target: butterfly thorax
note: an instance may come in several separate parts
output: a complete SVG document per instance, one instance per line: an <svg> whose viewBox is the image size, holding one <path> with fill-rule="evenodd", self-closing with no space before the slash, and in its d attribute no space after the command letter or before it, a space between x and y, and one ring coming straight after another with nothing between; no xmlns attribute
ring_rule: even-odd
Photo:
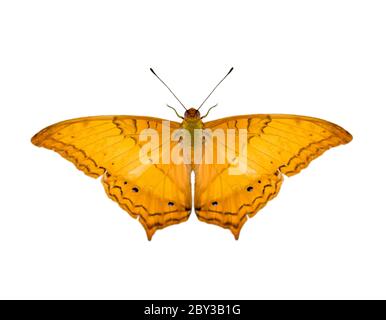
<svg viewBox="0 0 386 320"><path fill-rule="evenodd" d="M194 130L197 129L201 129L203 128L203 124L199 111L193 108L191 108L186 111L184 115L184 119L182 123L182 128L186 130L190 133L191 139L191 146L193 147L195 144L194 140L195 138Z"/></svg>
<svg viewBox="0 0 386 320"><path fill-rule="evenodd" d="M193 108L191 108L186 111L184 115L184 119L182 123L182 127L190 132L192 139L194 136L194 130L197 129L202 129L203 127L203 123L201 119L200 112Z"/></svg>

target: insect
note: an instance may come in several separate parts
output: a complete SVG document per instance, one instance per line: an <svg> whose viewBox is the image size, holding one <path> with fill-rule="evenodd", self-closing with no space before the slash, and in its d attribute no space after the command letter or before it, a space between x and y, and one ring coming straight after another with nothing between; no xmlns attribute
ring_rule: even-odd
<svg viewBox="0 0 386 320"><path fill-rule="evenodd" d="M353 138L347 131L337 125L320 119L302 116L278 114L258 114L230 117L208 122L202 122L211 109L201 117L200 109L218 86L231 73L233 67L211 91L199 108L186 108L173 92L154 71L150 69L180 103L185 110L184 117L180 116L175 109L169 106L182 119L181 123L169 121L169 130L185 130L196 143L189 146L191 153L188 157L191 162L155 161L149 155L148 162L141 160L141 151L149 142L141 140L144 131L164 137L159 144L146 151L159 151L161 158L170 160L172 154L185 138L173 139L168 136L162 136L165 120L156 118L139 116L101 116L87 117L64 121L50 126L37 133L31 140L34 145L53 150L71 162L88 176L101 179L107 195L144 226L149 241L157 230L186 221L189 217L193 208L199 220L228 229L238 238L242 227L247 220L253 216L278 194L284 175L289 176L297 174L313 160L330 148L350 142ZM204 146L202 154L206 152L209 139L204 133L200 140L194 138L197 130L204 130L213 132L226 131L232 132L235 142L231 145L226 141L221 151L227 155L225 161L195 161L194 154L198 146ZM194 192L194 206L192 202L191 172L195 175ZM230 172L231 168L239 166L244 163L244 169L237 174ZM215 144L212 139L211 145L215 153L221 149L219 144ZM247 152L243 161L240 156L243 150Z"/></svg>

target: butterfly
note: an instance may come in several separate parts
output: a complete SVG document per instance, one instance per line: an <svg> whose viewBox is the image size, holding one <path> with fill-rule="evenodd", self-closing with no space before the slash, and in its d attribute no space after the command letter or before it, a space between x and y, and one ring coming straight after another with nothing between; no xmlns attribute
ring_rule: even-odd
<svg viewBox="0 0 386 320"><path fill-rule="evenodd" d="M165 120L157 118L140 116L98 116L78 118L57 123L42 130L32 137L32 143L37 146L53 150L71 162L88 176L101 179L107 195L132 217L139 220L145 230L149 241L157 230L186 221L189 217L193 208L199 220L207 223L216 225L230 230L237 240L246 220L252 217L277 195L283 181L283 176L293 176L308 166L309 163L330 148L350 142L352 138L351 134L336 124L320 119L302 116L279 114L255 114L229 117L208 122L202 122L213 107L202 117L199 110L216 88L231 72L233 67L215 87L199 107L187 109L159 76L151 69L155 76L163 83L186 110L183 118L173 109L182 122L169 121L170 130L186 129L191 136L197 129L212 130L232 130L236 139L243 134L247 153L244 171L238 174L231 173L229 169L234 166L241 151L233 152L236 156L221 163L192 162L166 163L150 161L145 162L140 159L141 150L146 144L141 139L141 132L148 130L161 136ZM177 147L182 141L168 138L153 149L162 150L162 157L170 158L171 149ZM194 206L192 202L191 172L195 174L194 193ZM240 147L240 141L232 146L226 145L224 149L228 151ZM198 142L206 145L205 137ZM220 147L213 144L215 151Z"/></svg>

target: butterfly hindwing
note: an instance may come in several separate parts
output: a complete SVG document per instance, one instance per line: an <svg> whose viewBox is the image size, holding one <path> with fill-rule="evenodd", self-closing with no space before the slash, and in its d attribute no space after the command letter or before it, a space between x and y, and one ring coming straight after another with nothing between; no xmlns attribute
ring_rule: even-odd
<svg viewBox="0 0 386 320"><path fill-rule="evenodd" d="M195 190L195 210L200 220L230 229L237 239L241 229L248 217L252 217L270 200L278 194L284 175L291 176L298 173L323 152L332 147L347 143L352 139L351 135L341 127L323 120L309 117L286 115L251 115L232 117L213 121L204 124L204 128L213 130L220 129L235 129L236 135L235 154L239 153L238 136L242 129L246 130L247 161L247 168L245 172L238 175L230 174L229 169L234 166L233 159L227 159L226 164L197 164L194 169L196 177ZM224 145L225 149L229 148L228 144Z"/></svg>
<svg viewBox="0 0 386 320"><path fill-rule="evenodd" d="M139 160L140 150L144 143L139 140L139 135L143 129L153 129L161 137L162 119L146 117L114 116L102 116L74 119L55 124L41 131L32 138L33 144L56 151L65 158L74 163L76 167L89 176L96 178L102 176L102 181L107 194L134 218L138 218L145 229L150 240L156 230L188 220L191 209L191 185L190 180L191 166L183 164L162 164L144 163ZM171 129L178 129L181 124L170 122Z"/></svg>

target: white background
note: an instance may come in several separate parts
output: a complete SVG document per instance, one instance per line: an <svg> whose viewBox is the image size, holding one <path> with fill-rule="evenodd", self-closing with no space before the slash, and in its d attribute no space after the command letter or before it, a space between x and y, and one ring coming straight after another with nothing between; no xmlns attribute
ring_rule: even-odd
<svg viewBox="0 0 386 320"><path fill-rule="evenodd" d="M384 1L128 1L78 1L2 1L0 5L0 56L1 162L2 174L0 211L0 298L263 298L324 298L386 298L385 134L386 86L386 6ZM239 241L235 241L229 231L199 222L193 213L188 222L157 232L149 243L141 225L108 199L99 181L87 177L54 152L37 148L30 143L31 136L47 125L74 117L108 114L147 115L177 120L173 112L165 107L166 102L178 107L174 99L149 71L148 67L154 67L187 105L196 106L232 65L234 71L208 102L207 106L219 103L208 119L247 113L286 113L308 115L326 119L341 125L353 134L354 140L350 144L329 151L298 175L285 181L279 196L244 226Z"/></svg>

